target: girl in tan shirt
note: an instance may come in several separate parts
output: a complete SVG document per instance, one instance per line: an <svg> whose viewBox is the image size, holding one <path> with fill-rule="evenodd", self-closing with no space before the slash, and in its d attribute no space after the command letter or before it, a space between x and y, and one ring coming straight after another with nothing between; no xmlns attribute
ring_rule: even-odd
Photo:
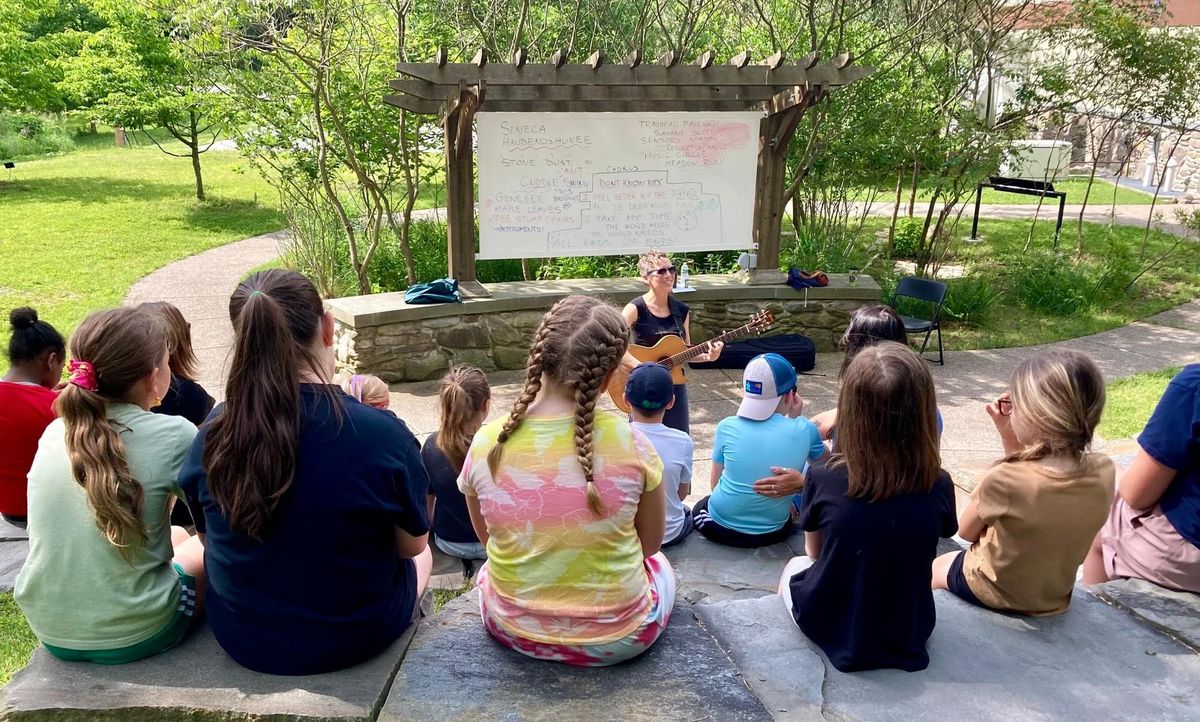
<svg viewBox="0 0 1200 722"><path fill-rule="evenodd" d="M986 408L1001 437L1005 454L978 484L959 520L959 536L972 543L968 551L946 553L933 561L933 589L947 589L967 601L981 606L1035 615L1059 614L1067 609L1078 569L1105 518L1114 492L1115 470L1110 458L1088 451L1105 402L1104 378L1093 360L1083 352L1062 350L1024 360L1013 373L1008 390Z"/></svg>

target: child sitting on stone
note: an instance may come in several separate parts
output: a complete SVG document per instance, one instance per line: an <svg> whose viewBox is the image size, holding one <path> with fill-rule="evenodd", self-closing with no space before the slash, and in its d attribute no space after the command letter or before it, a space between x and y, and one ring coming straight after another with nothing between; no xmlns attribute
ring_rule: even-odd
<svg viewBox="0 0 1200 722"><path fill-rule="evenodd" d="M390 401L389 389L386 383L376 376L367 374L354 374L345 380L341 385L343 391L358 401L367 405L384 410L388 410Z"/></svg>
<svg viewBox="0 0 1200 722"><path fill-rule="evenodd" d="M1023 361L1012 374L1009 390L986 408L999 433L1006 456L992 467L975 488L959 520L960 537L972 543L968 551L947 553L933 562L933 588L944 588L975 605L1034 615L1058 614L1067 610L1078 570L1108 515L1115 487L1115 466L1107 456L1088 451L1105 403L1105 384L1096 362L1082 352L1065 350L1046 353Z"/></svg>
<svg viewBox="0 0 1200 722"><path fill-rule="evenodd" d="M712 494L693 506L694 528L711 541L737 547L752 548L769 545L785 539L789 535L793 492L769 485L756 491L755 482L775 474L773 467L785 475L795 475L810 461L822 457L826 450L816 426L801 416L804 404L796 392L797 375L791 364L779 354L767 353L753 358L746 366L743 381L743 398L736 415L724 419L717 425L712 454Z"/></svg>
<svg viewBox="0 0 1200 722"><path fill-rule="evenodd" d="M939 537L949 537L956 531L954 490L949 475L940 469L933 383L927 366L910 348L887 341L865 350L847 366L839 393L839 407L843 410L838 450L824 467L814 466L806 479L800 517L808 557L795 557L786 567L778 590L799 628L826 653L831 663L842 672L891 667L913 672L927 667L929 659L925 646L935 624L934 599L929 587L931 563L936 556Z"/></svg>
<svg viewBox="0 0 1200 722"><path fill-rule="evenodd" d="M665 426L663 422L664 414L674 406L675 398L672 377L666 368L656 363L645 363L638 366L631 372L625 388L625 398L631 409L632 426L641 432L650 440L663 462L662 482L666 491L667 510L663 547L679 543L692 531L692 513L683 503L691 488L693 441L687 433Z"/></svg>

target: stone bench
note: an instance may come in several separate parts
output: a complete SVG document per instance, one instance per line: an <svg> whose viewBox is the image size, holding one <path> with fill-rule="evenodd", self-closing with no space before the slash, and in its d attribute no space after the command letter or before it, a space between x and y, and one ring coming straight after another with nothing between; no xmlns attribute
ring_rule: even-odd
<svg viewBox="0 0 1200 722"><path fill-rule="evenodd" d="M0 693L0 720L51 720L58 722L181 720L200 722L227 720L250 722L285 719L300 722L363 722L377 719L394 676L419 624L414 626L379 656L355 667L329 674L295 677L265 675L242 668L223 652L205 623L176 648L162 654L125 665L110 666L59 661L39 646L29 664Z"/></svg>
<svg viewBox="0 0 1200 722"><path fill-rule="evenodd" d="M1200 595L1169 590L1140 579L1114 580L1090 587L1091 592L1105 601L1169 635L1196 651L1200 653Z"/></svg>
<svg viewBox="0 0 1200 722"><path fill-rule="evenodd" d="M0 592L11 591L15 584L15 579L28 554L28 533L26 529L12 525L0 518Z"/></svg>

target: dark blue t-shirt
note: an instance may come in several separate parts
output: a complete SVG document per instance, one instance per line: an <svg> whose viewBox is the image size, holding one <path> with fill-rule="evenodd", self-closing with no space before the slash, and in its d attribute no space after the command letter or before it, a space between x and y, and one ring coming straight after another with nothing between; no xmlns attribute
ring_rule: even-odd
<svg viewBox="0 0 1200 722"><path fill-rule="evenodd" d="M413 561L398 559L395 534L397 527L417 537L428 532L425 505L428 483L415 437L394 414L359 403L335 388L303 384L300 391L301 423L294 480L275 511L262 541L232 530L209 493L202 461L207 428L202 426L181 472L181 485L197 523L197 531L205 534L206 612L215 637L228 654L241 665L260 672L291 675L323 673L354 665L379 653L402 634L411 621L416 600ZM332 405L341 404L340 418Z"/></svg>
<svg viewBox="0 0 1200 722"><path fill-rule="evenodd" d="M813 464L804 490L800 521L804 530L821 532L822 549L813 566L794 575L789 584L794 618L805 635L823 649L832 664L842 672L894 667L911 672L927 668L929 660L925 645L935 625L935 610L931 587L931 565L936 555L939 537L951 537L957 530L954 489L949 475L943 470L929 493L906 493L876 502L847 496L849 479L846 467L831 469Z"/></svg>
<svg viewBox="0 0 1200 722"><path fill-rule="evenodd" d="M1138 439L1140 446L1159 463L1174 470L1177 474L1159 500L1163 513L1183 538L1200 548L1200 364L1192 364L1184 368L1168 385L1153 414Z"/></svg>
<svg viewBox="0 0 1200 722"><path fill-rule="evenodd" d="M429 476L430 493L437 497L434 511L433 530L436 537L445 541L456 543L480 543L471 523L468 508L463 493L458 489L457 480L459 474L443 451L436 444L438 433L434 432L425 441L421 450L421 457Z"/></svg>

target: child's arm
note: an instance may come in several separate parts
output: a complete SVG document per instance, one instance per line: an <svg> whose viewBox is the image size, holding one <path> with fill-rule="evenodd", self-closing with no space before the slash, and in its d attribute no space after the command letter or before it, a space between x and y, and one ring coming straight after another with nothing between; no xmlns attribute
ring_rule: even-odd
<svg viewBox="0 0 1200 722"><path fill-rule="evenodd" d="M436 503L436 496L431 493L427 495L427 502L426 506L427 512L427 518L431 526L434 518L434 514Z"/></svg>
<svg viewBox="0 0 1200 722"><path fill-rule="evenodd" d="M691 494L691 485L690 481L685 483L680 483L678 487L678 497L681 502L685 500L687 496Z"/></svg>
<svg viewBox="0 0 1200 722"><path fill-rule="evenodd" d="M411 559L416 557L427 548L429 533L418 536L414 536L403 530L398 527L395 530L395 538L397 553L398 557L402 559Z"/></svg>
<svg viewBox="0 0 1200 722"><path fill-rule="evenodd" d="M1144 450L1139 449L1129 468L1121 478L1118 487L1118 493L1132 508L1140 510L1153 508L1174 479L1177 472L1157 461Z"/></svg>
<svg viewBox="0 0 1200 722"><path fill-rule="evenodd" d="M660 551L665 531L666 501L665 491L661 482L653 490L642 492L635 517L635 527L645 558L652 556Z"/></svg>
<svg viewBox="0 0 1200 722"><path fill-rule="evenodd" d="M837 423L837 409L835 408L815 415L810 419L817 428L822 440L826 440L830 439Z"/></svg>
<svg viewBox="0 0 1200 722"><path fill-rule="evenodd" d="M486 545L488 541L489 536L485 520L482 514L478 497L472 494L465 494L464 496L466 501L472 526L480 543Z"/></svg>
<svg viewBox="0 0 1200 722"><path fill-rule="evenodd" d="M958 533L961 538L969 542L974 543L978 541L987 527L979 515L975 499L973 498L968 502L959 519L959 526Z"/></svg>
<svg viewBox="0 0 1200 722"><path fill-rule="evenodd" d="M716 488L723 473L723 463L713 461L710 476L710 484L711 490L715 491Z"/></svg>
<svg viewBox="0 0 1200 722"><path fill-rule="evenodd" d="M820 531L804 531L805 547L806 556L815 561L820 555L822 547L822 540Z"/></svg>

